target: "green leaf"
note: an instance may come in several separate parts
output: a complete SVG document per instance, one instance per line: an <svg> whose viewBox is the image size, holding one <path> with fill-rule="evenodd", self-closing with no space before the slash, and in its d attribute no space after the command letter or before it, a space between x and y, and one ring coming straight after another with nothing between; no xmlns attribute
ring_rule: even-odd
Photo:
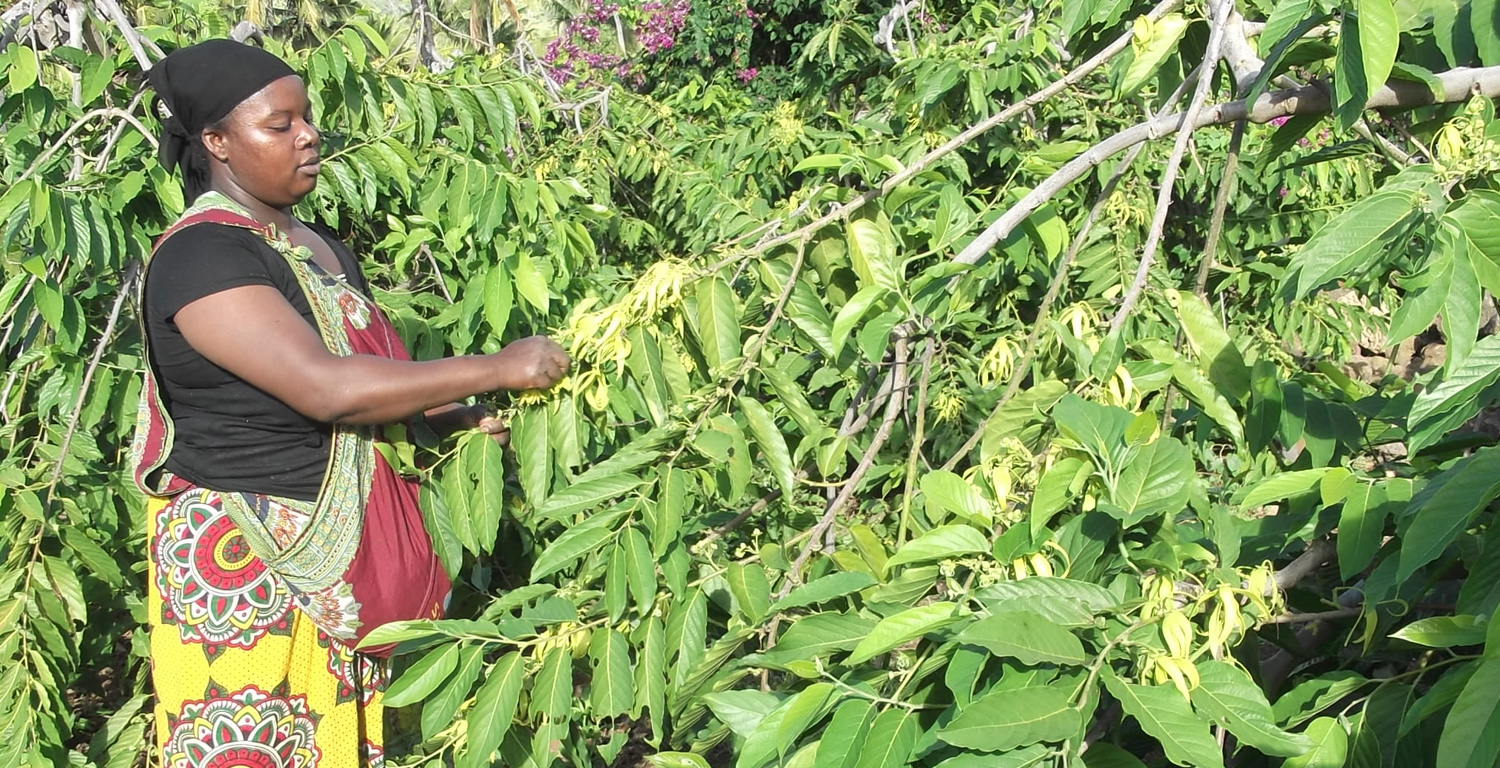
<svg viewBox="0 0 1500 768"><path fill-rule="evenodd" d="M1280 43L1305 19L1309 17L1313 5L1312 0L1279 0L1269 15L1258 39L1258 51L1263 58L1270 58L1270 52Z"/></svg>
<svg viewBox="0 0 1500 768"><path fill-rule="evenodd" d="M527 501L535 508L545 504L551 488L553 460L550 439L550 415L545 406L524 408L512 418L510 425L513 443L519 467L519 479Z"/></svg>
<svg viewBox="0 0 1500 768"><path fill-rule="evenodd" d="M554 647L547 652L531 686L530 713L533 718L544 716L554 723L565 718L571 707L573 695L573 668L571 655L566 647Z"/></svg>
<svg viewBox="0 0 1500 768"><path fill-rule="evenodd" d="M1380 547L1390 509L1386 502L1384 485L1356 481L1344 500L1340 515L1337 542L1338 560L1342 579L1347 581L1368 567Z"/></svg>
<svg viewBox="0 0 1500 768"><path fill-rule="evenodd" d="M1038 614L1023 610L1011 610L993 615L967 627L956 637L959 642L980 646L997 656L1013 658L1026 665L1049 663L1064 665L1082 665L1086 658L1081 642L1075 635Z"/></svg>
<svg viewBox="0 0 1500 768"><path fill-rule="evenodd" d="M851 613L838 613L824 612L799 619L784 632L768 654L779 661L809 660L835 651L849 649L859 644L876 625L873 621Z"/></svg>
<svg viewBox="0 0 1500 768"><path fill-rule="evenodd" d="M1492 446L1477 451L1434 478L1411 502L1404 516L1410 520L1402 535L1397 581L1404 582L1420 568L1437 559L1468 525L1475 514L1486 507L1500 492L1500 448Z"/></svg>
<svg viewBox="0 0 1500 768"><path fill-rule="evenodd" d="M1120 703L1125 713L1133 717L1146 733L1161 743L1168 760L1178 765L1195 766L1199 768L1223 768L1222 754L1219 746L1209 733L1208 724L1194 713L1187 700L1172 686L1145 686L1126 683L1108 671L1102 676L1107 689Z"/></svg>
<svg viewBox="0 0 1500 768"><path fill-rule="evenodd" d="M916 711L899 707L892 707L880 713L870 727L864 743L859 750L860 757L854 768L899 768L906 765L916 745L921 729Z"/></svg>
<svg viewBox="0 0 1500 768"><path fill-rule="evenodd" d="M1341 130L1347 130L1358 119L1370 97L1384 85L1395 59L1399 36L1399 28L1392 0L1357 0L1355 13L1346 13L1341 28L1337 55L1335 85L1336 107L1335 113Z"/></svg>
<svg viewBox="0 0 1500 768"><path fill-rule="evenodd" d="M590 701L595 716L609 718L615 717L629 710L634 699L633 682L626 638L612 628L595 629L590 641L589 654L592 664L591 694Z"/></svg>
<svg viewBox="0 0 1500 768"><path fill-rule="evenodd" d="M649 709L652 732L658 744L664 736L664 725L666 714L667 675L666 662L666 629L661 619L653 614L644 621L635 641L637 646L636 662L634 667L636 695L635 705L630 714L632 718L639 719L642 709Z"/></svg>
<svg viewBox="0 0 1500 768"><path fill-rule="evenodd" d="M622 473L617 473L594 478L578 483L552 495L536 511L537 516L545 520L558 520L578 512L595 508L604 502L622 495L641 485L643 481L640 477Z"/></svg>
<svg viewBox="0 0 1500 768"><path fill-rule="evenodd" d="M514 275L516 291L543 315L547 314L549 307L549 292L545 279L541 274L530 255L523 251L517 254L517 263Z"/></svg>
<svg viewBox="0 0 1500 768"><path fill-rule="evenodd" d="M1459 646L1479 645L1484 643L1487 627L1486 623L1478 617L1470 615L1432 617L1417 620L1392 633L1392 637L1423 646L1434 648L1449 648Z"/></svg>
<svg viewBox="0 0 1500 768"><path fill-rule="evenodd" d="M1133 418L1131 413L1121 408L1100 405L1086 401L1070 392L1058 400L1051 414L1059 430L1067 437L1080 445L1102 463L1106 471L1112 473L1118 470L1119 461L1125 448L1124 435Z"/></svg>
<svg viewBox="0 0 1500 768"><path fill-rule="evenodd" d="M1083 581L1053 577L1035 577L1016 581L1002 581L980 590L976 596L994 612L1008 611L1017 608L1025 609L1027 603L1050 597L1069 599L1077 602L1096 615L1118 607L1120 600L1113 593L1099 585Z"/></svg>
<svg viewBox="0 0 1500 768"><path fill-rule="evenodd" d="M36 52L29 47L12 43L9 49L9 55L10 63L8 75L9 89L12 94L20 93L38 82L39 64Z"/></svg>
<svg viewBox="0 0 1500 768"><path fill-rule="evenodd" d="M525 675L523 660L519 652L513 651L503 657L490 669L485 681L476 694L474 706L466 718L468 737L468 766L490 766L490 755L499 747L515 716Z"/></svg>
<svg viewBox="0 0 1500 768"><path fill-rule="evenodd" d="M730 563L725 573L725 577L735 598L737 606L751 625L759 624L768 615L771 599L770 586L763 567L755 563L748 564Z"/></svg>
<svg viewBox="0 0 1500 768"><path fill-rule="evenodd" d="M1442 380L1431 384L1418 394L1411 407L1407 420L1413 432L1417 432L1436 422L1440 422L1445 414L1457 414L1461 420L1465 421L1489 403L1479 400L1500 377L1500 336L1487 336L1476 343L1466 360L1460 365L1443 369ZM1439 433L1413 439L1411 449L1415 451L1434 443L1443 434Z"/></svg>
<svg viewBox="0 0 1500 768"><path fill-rule="evenodd" d="M460 643L449 643L430 651L387 688L382 700L384 706L401 707L423 700L454 672L458 664Z"/></svg>
<svg viewBox="0 0 1500 768"><path fill-rule="evenodd" d="M59 531L63 544L91 572L113 587L124 584L124 576L116 560L79 528L68 526L61 526Z"/></svg>
<svg viewBox="0 0 1500 768"><path fill-rule="evenodd" d="M1305 737L1284 731L1274 723L1271 707L1262 691L1244 671L1228 663L1210 660L1198 663L1200 685L1191 691L1192 704L1196 709L1224 727L1242 742L1265 754L1290 757L1302 754L1311 748L1311 742Z"/></svg>
<svg viewBox="0 0 1500 768"><path fill-rule="evenodd" d="M1030 687L995 692L980 698L961 710L960 714L937 733L938 739L956 746L990 752L1002 752L1041 742L1058 742L1074 737L1081 728L1081 712L1073 707L1069 692L1059 687Z"/></svg>
<svg viewBox="0 0 1500 768"><path fill-rule="evenodd" d="M796 743L809 726L822 719L842 697L832 683L814 683L793 696L784 706L777 727L770 737L778 755L785 756Z"/></svg>
<svg viewBox="0 0 1500 768"><path fill-rule="evenodd" d="M1028 515L1033 539L1037 539L1053 516L1072 505L1076 500L1074 484L1082 481L1080 474L1086 479L1090 469L1082 459L1069 455L1058 460L1041 476L1032 495Z"/></svg>
<svg viewBox="0 0 1500 768"><path fill-rule="evenodd" d="M1298 497L1311 493L1319 488L1323 476L1329 472L1330 468L1325 467L1314 469L1278 473L1243 489L1236 494L1235 505L1246 511L1255 509L1274 501Z"/></svg>
<svg viewBox="0 0 1500 768"><path fill-rule="evenodd" d="M945 525L932 529L901 546L885 564L885 572L888 573L897 566L912 563L921 563L960 557L967 554L983 553L989 550L989 543L981 533L968 525Z"/></svg>
<svg viewBox="0 0 1500 768"><path fill-rule="evenodd" d="M643 616L648 614L657 594L657 577L654 560L645 537L636 526L629 526L622 534L622 544L628 584L638 610Z"/></svg>
<svg viewBox="0 0 1500 768"><path fill-rule="evenodd" d="M902 285L896 251L896 240L887 224L866 219L858 219L849 223L847 229L847 240L849 256L863 288L877 287L893 292L900 292ZM834 335L836 340L840 335L835 331Z"/></svg>
<svg viewBox="0 0 1500 768"><path fill-rule="evenodd" d="M1123 527L1128 528L1157 515L1175 515L1186 506L1196 474L1191 454L1183 442L1171 437L1161 437L1154 442L1131 449L1126 457L1118 478L1111 488L1108 500L1099 504L1100 510L1120 520Z"/></svg>
<svg viewBox="0 0 1500 768"><path fill-rule="evenodd" d="M1181 14L1173 13L1159 19L1153 23L1143 16L1137 19L1134 30L1135 36L1132 42L1133 57L1122 79L1116 95L1123 98L1132 94L1153 76L1166 58L1176 50L1178 42L1190 23Z"/></svg>
<svg viewBox="0 0 1500 768"><path fill-rule="evenodd" d="M1368 270L1377 269L1386 263L1388 245L1397 241L1410 229L1420 206L1421 191L1385 189L1359 201L1324 224L1293 257L1281 285L1288 300L1301 300L1334 279L1346 277L1358 268Z"/></svg>
<svg viewBox="0 0 1500 768"><path fill-rule="evenodd" d="M855 648L846 661L851 665L861 664L898 646L962 619L957 604L944 601L912 608L881 620Z"/></svg>
<svg viewBox="0 0 1500 768"><path fill-rule="evenodd" d="M1283 768L1342 768L1347 757L1348 747L1348 736L1343 725L1333 718L1316 718L1308 726L1304 734L1313 742L1311 750L1299 756L1290 758L1283 763ZM1446 768L1450 763L1438 762Z"/></svg>
<svg viewBox="0 0 1500 768"><path fill-rule="evenodd" d="M1084 768L1146 768L1145 764L1137 757L1125 750L1107 742L1100 742L1091 745L1083 758Z"/></svg>
<svg viewBox="0 0 1500 768"><path fill-rule="evenodd" d="M785 499L791 499L795 486L795 478L791 455L782 432L776 426L770 414L761 403L751 397L741 396L739 402L757 444L760 448L781 488Z"/></svg>
<svg viewBox="0 0 1500 768"><path fill-rule="evenodd" d="M1404 738L1410 731L1435 714L1448 710L1458 698L1482 662L1466 662L1451 667L1419 698L1406 708L1396 735L1398 739Z"/></svg>
<svg viewBox="0 0 1500 768"><path fill-rule="evenodd" d="M872 285L861 289L840 309L832 324L830 341L835 358L841 353L850 333L870 308L885 298L891 292L886 287Z"/></svg>
<svg viewBox="0 0 1500 768"><path fill-rule="evenodd" d="M687 477L684 471L668 465L660 471L656 503L656 512L651 533L652 551L656 557L661 558L681 534L683 516L687 503Z"/></svg>
<svg viewBox="0 0 1500 768"><path fill-rule="evenodd" d="M484 283L484 298L483 309L485 318L490 327L492 337L498 339L504 336L513 306L513 298L511 278L507 271L503 262L497 262L487 272Z"/></svg>
<svg viewBox="0 0 1500 768"><path fill-rule="evenodd" d="M697 306L695 330L705 359L711 368L718 369L741 357L740 335L741 331L739 307L732 289L724 280L716 276L699 281L696 294Z"/></svg>
<svg viewBox="0 0 1500 768"><path fill-rule="evenodd" d="M614 537L613 524L623 515L624 509L617 509L610 512L593 516L582 523L567 529L544 550L533 563L530 580L537 581L567 567L586 554L595 550Z"/></svg>
<svg viewBox="0 0 1500 768"><path fill-rule="evenodd" d="M651 755L647 755L645 759L655 768L712 768L702 756L687 752L659 752Z"/></svg>
<svg viewBox="0 0 1500 768"><path fill-rule="evenodd" d="M859 759L862 745L867 741L871 726L878 714L871 702L864 699L850 698L839 705L823 733L819 746L820 768L853 768Z"/></svg>
<svg viewBox="0 0 1500 768"><path fill-rule="evenodd" d="M1356 673L1340 671L1323 675L1300 683L1279 697L1272 707L1276 722L1287 728L1293 728L1350 694L1369 684L1370 680Z"/></svg>
<svg viewBox="0 0 1500 768"><path fill-rule="evenodd" d="M1175 297L1174 302L1182 328L1195 353L1199 367L1223 395L1238 403L1244 403L1250 394L1251 372L1240 351L1205 300L1191 292L1171 291L1168 297Z"/></svg>
<svg viewBox="0 0 1500 768"><path fill-rule="evenodd" d="M770 611L774 613L795 608L817 605L852 594L877 583L875 578L869 574L857 571L848 571L829 574L792 589L786 596L778 600L771 606Z"/></svg>
<svg viewBox="0 0 1500 768"><path fill-rule="evenodd" d="M1493 766L1500 757L1500 653L1492 639L1487 645L1484 659L1480 662L1449 713L1439 742L1436 764L1447 768L1477 768Z"/></svg>
<svg viewBox="0 0 1500 768"><path fill-rule="evenodd" d="M927 505L956 515L965 520L978 521L988 524L992 517L992 508L990 503L974 485L955 473L942 470L935 470L922 476L919 485Z"/></svg>
<svg viewBox="0 0 1500 768"><path fill-rule="evenodd" d="M704 694L701 698L715 716L739 736L748 738L770 714L783 704L783 698L777 695L756 690L731 690Z"/></svg>
<svg viewBox="0 0 1500 768"><path fill-rule="evenodd" d="M483 668L484 644L476 644L463 647L457 671L451 679L423 702L421 716L421 728L424 738L430 738L452 724L455 716ZM378 628L370 633L379 632Z"/></svg>

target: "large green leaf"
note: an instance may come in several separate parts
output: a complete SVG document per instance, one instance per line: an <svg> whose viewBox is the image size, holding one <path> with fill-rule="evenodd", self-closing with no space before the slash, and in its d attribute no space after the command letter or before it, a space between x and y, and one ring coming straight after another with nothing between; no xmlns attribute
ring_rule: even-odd
<svg viewBox="0 0 1500 768"><path fill-rule="evenodd" d="M1341 578L1346 581L1369 566L1380 547L1386 524L1391 508L1387 502L1385 484L1357 481L1346 495L1340 512L1338 536L1336 541Z"/></svg>
<svg viewBox="0 0 1500 768"><path fill-rule="evenodd" d="M400 707L423 700L457 669L460 647L460 643L448 643L428 652L423 658L414 664L386 689L382 701L384 706Z"/></svg>
<svg viewBox="0 0 1500 768"><path fill-rule="evenodd" d="M568 529L555 539L537 558L532 566L531 579L536 581L567 567L585 555L597 549L616 535L612 525L623 515L623 508L593 516L584 522Z"/></svg>
<svg viewBox="0 0 1500 768"><path fill-rule="evenodd" d="M466 718L468 738L467 766L490 766L490 756L501 744L514 719L525 676L523 660L519 652L512 651L500 659L490 670L487 678L476 694L474 707Z"/></svg>
<svg viewBox="0 0 1500 768"><path fill-rule="evenodd" d="M1469 524L1474 515L1500 494L1500 447L1482 448L1436 477L1412 500L1405 513L1409 521L1403 530L1397 581L1404 582L1418 569L1437 559Z"/></svg>
<svg viewBox="0 0 1500 768"><path fill-rule="evenodd" d="M551 490L553 460L550 436L550 415L545 407L539 406L520 410L511 420L512 441L519 467L519 477L526 500L535 508L544 505Z"/></svg>
<svg viewBox="0 0 1500 768"><path fill-rule="evenodd" d="M849 649L860 643L874 628L875 622L852 613L829 613L825 612L799 619L786 630L767 654L780 661L807 660L839 650Z"/></svg>
<svg viewBox="0 0 1500 768"><path fill-rule="evenodd" d="M1195 469L1189 449L1180 441L1171 437L1162 437L1151 443L1132 448L1126 455L1117 480L1112 484L1108 500L1099 504L1099 509L1121 521L1122 527L1129 528L1148 518L1163 514L1174 515L1185 507L1191 493L1191 485L1196 479Z"/></svg>
<svg viewBox="0 0 1500 768"><path fill-rule="evenodd" d="M1341 128L1346 129L1357 120L1369 98L1384 84L1394 63L1399 41L1399 26L1392 0L1356 0L1356 12L1346 14L1341 29L1337 56L1335 84L1336 114Z"/></svg>
<svg viewBox="0 0 1500 768"><path fill-rule="evenodd" d="M1235 495L1235 504L1245 510L1252 510L1274 501L1298 497L1309 494L1318 489L1324 476L1329 472L1330 468L1323 468L1276 473L1253 485L1243 489Z"/></svg>
<svg viewBox="0 0 1500 768"><path fill-rule="evenodd" d="M866 219L858 219L849 223L847 230L848 252L855 270L863 286L875 286L893 292L899 292L902 286L895 238L888 224Z"/></svg>
<svg viewBox="0 0 1500 768"><path fill-rule="evenodd" d="M1350 275L1356 268L1372 270L1385 263L1387 246L1399 240L1410 228L1415 217L1420 191L1386 189L1359 201L1321 226L1303 247L1294 254L1282 283L1282 289L1289 299L1299 300L1333 280Z"/></svg>
<svg viewBox="0 0 1500 768"><path fill-rule="evenodd" d="M1500 379L1500 336L1488 336L1479 340L1461 365L1444 369L1441 380L1430 385L1417 395L1408 416L1408 424L1415 436L1411 442L1411 450L1419 450L1436 442L1444 434L1430 428L1433 424L1443 421L1444 414L1455 414L1459 422L1466 421L1489 403L1483 396L1489 393L1493 384Z"/></svg>
<svg viewBox="0 0 1500 768"><path fill-rule="evenodd" d="M533 680L530 692L530 711L533 717L544 716L555 722L564 717L570 709L573 693L573 668L572 659L568 649L564 647L556 647L547 652L540 670Z"/></svg>
<svg viewBox="0 0 1500 768"><path fill-rule="evenodd" d="M1223 394L1238 403L1244 403L1250 392L1251 372L1242 355L1206 300L1190 292L1172 291L1169 295L1176 307L1179 321L1186 336L1193 349L1200 368Z"/></svg>
<svg viewBox="0 0 1500 768"><path fill-rule="evenodd" d="M1344 766L1348 751L1348 733L1339 721L1332 718L1322 717L1314 720L1308 725L1305 735L1312 743L1312 748L1303 754L1286 760L1283 764L1284 768L1340 768ZM1439 762L1445 766L1450 765Z"/></svg>
<svg viewBox="0 0 1500 768"><path fill-rule="evenodd" d="M643 480L635 475L621 473L597 477L580 482L552 495L537 510L537 515L544 520L561 520L569 515L596 507L604 502L629 492L642 484Z"/></svg>
<svg viewBox="0 0 1500 768"><path fill-rule="evenodd" d="M701 698L715 716L735 733L743 737L749 737L769 715L785 702L782 696L756 690L731 690L704 694Z"/></svg>
<svg viewBox="0 0 1500 768"><path fill-rule="evenodd" d="M720 368L741 356L741 328L738 302L731 288L724 280L716 276L711 278L699 281L696 296L696 323L694 327L705 359L711 368Z"/></svg>
<svg viewBox="0 0 1500 768"><path fill-rule="evenodd" d="M962 519L972 521L986 521L992 518L992 506L979 490L961 476L949 471L937 470L921 476L920 485L924 499L929 508L929 517L934 509L956 514Z"/></svg>
<svg viewBox="0 0 1500 768"><path fill-rule="evenodd" d="M997 656L1014 658L1026 665L1049 663L1064 665L1082 665L1086 659L1081 642L1075 635L1038 614L1023 610L1010 610L990 616L965 628L957 637L958 641L982 647Z"/></svg>
<svg viewBox="0 0 1500 768"><path fill-rule="evenodd" d="M1200 683L1190 694L1195 708L1229 730L1237 739L1265 754L1291 757L1302 754L1311 748L1311 742L1303 736L1286 732L1274 723L1271 707L1262 691L1242 669L1224 662L1206 661L1198 664Z"/></svg>
<svg viewBox="0 0 1500 768"><path fill-rule="evenodd" d="M623 635L611 628L594 630L588 653L592 662L591 696L590 700L595 716L611 718L629 710L634 700L633 683L627 641Z"/></svg>
<svg viewBox="0 0 1500 768"><path fill-rule="evenodd" d="M906 610L882 620L858 643L847 660L847 664L861 664L902 644L953 623L962 618L957 605L951 602L937 602Z"/></svg>
<svg viewBox="0 0 1500 768"><path fill-rule="evenodd" d="M771 589L764 568L756 563L745 564L733 563L728 566L725 576L735 600L736 605L750 624L757 624L768 615L771 601Z"/></svg>
<svg viewBox="0 0 1500 768"><path fill-rule="evenodd" d="M1420 645L1435 648L1448 648L1458 646L1478 645L1484 642L1487 628L1485 622L1478 617L1466 615L1429 617L1412 622L1394 633L1390 636Z"/></svg>
<svg viewBox="0 0 1500 768"><path fill-rule="evenodd" d="M853 768L859 759L862 746L866 740L878 712L868 700L852 697L839 705L823 733L819 747L820 768Z"/></svg>
<svg viewBox="0 0 1500 768"><path fill-rule="evenodd" d="M1200 768L1224 768L1222 754L1219 746L1209 733L1208 722L1194 713L1192 708L1174 686L1145 686L1126 683L1110 672L1102 676L1109 691L1120 703L1125 713L1134 718L1146 733L1160 742L1168 759L1178 765Z"/></svg>
<svg viewBox="0 0 1500 768"><path fill-rule="evenodd" d="M1051 414L1059 430L1067 437L1077 443L1095 457L1111 472L1116 471L1125 447L1124 435L1133 418L1130 412L1120 408L1095 404L1070 393L1058 400Z"/></svg>
<svg viewBox="0 0 1500 768"><path fill-rule="evenodd" d="M1074 737L1081 727L1081 712L1073 706L1068 690L1064 687L1034 687L997 691L974 701L936 734L940 740L956 746L990 752L1003 752L1041 742L1058 742Z"/></svg>
<svg viewBox="0 0 1500 768"><path fill-rule="evenodd" d="M904 544L884 563L887 572L900 565L956 558L962 556L989 551L989 543L981 533L967 524L939 526Z"/></svg>
<svg viewBox="0 0 1500 768"><path fill-rule="evenodd" d="M794 490L795 480L791 454L782 432L777 428L770 414L760 402L753 398L741 396L739 402L757 444L760 448L786 498L790 499Z"/></svg>
<svg viewBox="0 0 1500 768"><path fill-rule="evenodd" d="M829 574L797 587L770 606L773 612L815 605L852 594L875 584L877 579L865 572L851 571Z"/></svg>
<svg viewBox="0 0 1500 768"><path fill-rule="evenodd" d="M899 707L892 707L880 713L870 727L865 741L859 750L860 756L854 768L898 768L905 766L916 744L921 728L916 711Z"/></svg>
<svg viewBox="0 0 1500 768"><path fill-rule="evenodd" d="M1491 768L1500 757L1500 655L1492 645L1453 705L1444 726L1438 749L1436 764L1448 768Z"/></svg>

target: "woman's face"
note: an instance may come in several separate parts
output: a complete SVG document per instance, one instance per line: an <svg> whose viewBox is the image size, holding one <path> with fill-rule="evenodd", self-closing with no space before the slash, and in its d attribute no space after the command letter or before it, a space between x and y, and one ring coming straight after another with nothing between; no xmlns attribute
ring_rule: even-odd
<svg viewBox="0 0 1500 768"><path fill-rule="evenodd" d="M217 160L215 173L243 190L271 207L286 208L298 202L315 188L318 176L320 135L313 123L310 103L302 79L296 76L287 76L274 81L241 103L215 128L204 129L203 140L210 156Z"/></svg>

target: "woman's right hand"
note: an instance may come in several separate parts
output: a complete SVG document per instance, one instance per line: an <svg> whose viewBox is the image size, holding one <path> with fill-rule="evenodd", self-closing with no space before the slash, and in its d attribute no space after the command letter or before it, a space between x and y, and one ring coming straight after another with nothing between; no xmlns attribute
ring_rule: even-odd
<svg viewBox="0 0 1500 768"><path fill-rule="evenodd" d="M570 370L571 360L563 348L545 335L537 335L521 339L506 346L492 356L500 366L500 378L504 382L498 389L526 390L550 388L559 382Z"/></svg>

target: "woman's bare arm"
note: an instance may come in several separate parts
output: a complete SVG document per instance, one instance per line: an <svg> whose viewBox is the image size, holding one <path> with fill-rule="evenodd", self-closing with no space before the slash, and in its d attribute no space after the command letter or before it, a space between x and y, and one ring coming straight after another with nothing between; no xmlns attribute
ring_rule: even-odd
<svg viewBox="0 0 1500 768"><path fill-rule="evenodd" d="M359 424L392 423L471 395L494 390L544 388L556 383L567 371L569 363L563 350L544 336L520 340L491 355L462 356L427 362L398 361L367 355L340 357L328 351L314 329L275 288L253 284L212 294L184 306L175 315L176 324L189 344L207 359L276 398L304 416L317 421Z"/></svg>

